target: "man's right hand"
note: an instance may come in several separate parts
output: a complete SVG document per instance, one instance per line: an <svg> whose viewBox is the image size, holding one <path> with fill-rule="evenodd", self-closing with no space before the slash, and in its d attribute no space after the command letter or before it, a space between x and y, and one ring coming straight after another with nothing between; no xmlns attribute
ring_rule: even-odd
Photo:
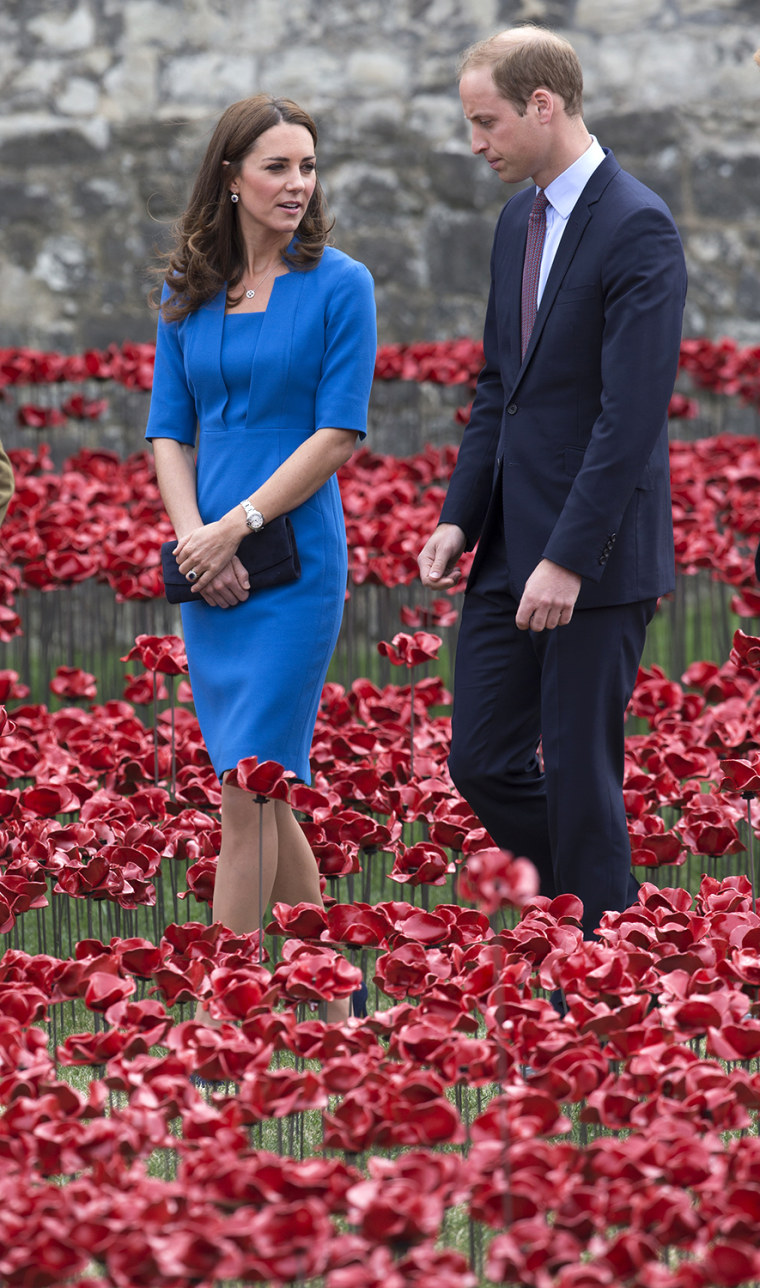
<svg viewBox="0 0 760 1288"><path fill-rule="evenodd" d="M447 588L456 584L461 576L461 571L455 566L465 549L466 539L464 531L457 525L444 523L439 525L429 539L418 556L418 563L421 582L425 586L435 588Z"/></svg>

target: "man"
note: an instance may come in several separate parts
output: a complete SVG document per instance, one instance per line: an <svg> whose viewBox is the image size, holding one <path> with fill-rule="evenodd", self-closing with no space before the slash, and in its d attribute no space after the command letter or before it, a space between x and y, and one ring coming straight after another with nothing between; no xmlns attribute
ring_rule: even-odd
<svg viewBox="0 0 760 1288"><path fill-rule="evenodd" d="M439 525L418 557L422 583L436 589L454 584L460 555L479 541L465 597L457 654L450 768L454 782L499 845L535 861L544 895L574 892L584 902L583 934L591 938L605 910L622 910L636 897L623 799L624 718L656 599L674 587L674 563L666 414L677 370L686 278L681 242L666 204L629 174L589 135L582 118L582 69L570 43L548 31L529 26L511 29L468 49L460 64L460 94L473 145L505 183L534 180L507 203L498 220L491 260L491 288L484 333L485 363Z"/></svg>

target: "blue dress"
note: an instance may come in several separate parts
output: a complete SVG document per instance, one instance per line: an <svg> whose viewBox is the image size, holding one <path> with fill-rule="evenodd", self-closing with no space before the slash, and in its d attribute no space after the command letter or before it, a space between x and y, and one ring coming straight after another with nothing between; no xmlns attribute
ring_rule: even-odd
<svg viewBox="0 0 760 1288"><path fill-rule="evenodd" d="M262 314L225 315L225 291L179 323L158 323L154 381L146 438L170 438L197 447L198 504L204 523L216 520L259 487L296 448L321 427L354 430L364 437L376 352L376 326L372 277L364 266L329 246L314 270L290 272L275 279L267 310ZM301 562L301 577L294 583L256 592L231 610L209 606L202 600L181 607L193 696L200 725L213 766L220 777L245 756L275 761L309 782L309 754L320 696L341 623L347 580L346 534L337 479L333 476L291 515Z"/></svg>

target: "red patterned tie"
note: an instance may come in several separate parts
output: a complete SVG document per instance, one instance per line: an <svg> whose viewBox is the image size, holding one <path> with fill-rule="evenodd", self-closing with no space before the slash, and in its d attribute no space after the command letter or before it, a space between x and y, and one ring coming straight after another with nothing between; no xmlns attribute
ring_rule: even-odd
<svg viewBox="0 0 760 1288"><path fill-rule="evenodd" d="M546 229L546 208L550 204L543 190L538 190L530 212L522 280L521 326L522 356L524 358L535 321L537 310L537 297L540 268Z"/></svg>

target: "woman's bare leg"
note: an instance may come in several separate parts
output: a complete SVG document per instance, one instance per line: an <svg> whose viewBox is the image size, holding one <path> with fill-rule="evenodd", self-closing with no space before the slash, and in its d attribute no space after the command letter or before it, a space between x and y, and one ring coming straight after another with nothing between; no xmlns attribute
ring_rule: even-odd
<svg viewBox="0 0 760 1288"><path fill-rule="evenodd" d="M238 934L258 930L268 904L277 868L278 839L274 807L271 802L260 803L251 794L223 782L222 789L222 838L215 879L212 918ZM199 1002L194 1018L205 1023L216 1025L206 1006Z"/></svg>
<svg viewBox="0 0 760 1288"><path fill-rule="evenodd" d="M304 833L294 816L291 808L285 801L275 801L274 806L278 839L278 864L272 892L272 902L285 902L292 906L300 902L308 902L324 907L320 887L318 865Z"/></svg>
<svg viewBox="0 0 760 1288"><path fill-rule="evenodd" d="M323 907L317 862L305 836L293 814L292 809L285 802L277 801L275 805L279 844L277 872L272 893L272 902L283 902L292 906L301 902L307 902ZM339 999L326 1003L326 1017L329 1022L343 1022L349 1017L349 999Z"/></svg>
<svg viewBox="0 0 760 1288"><path fill-rule="evenodd" d="M258 929L270 899L278 865L278 831L273 802L260 803L249 793L225 783L222 788L222 840L217 866L212 912L213 920L221 922L235 932L250 932Z"/></svg>
<svg viewBox="0 0 760 1288"><path fill-rule="evenodd" d="M316 859L288 804L281 801L260 803L249 793L235 787L222 784L222 842L217 866L212 911L212 918L239 933L257 930L270 901L296 904L304 901L323 907ZM340 1023L349 1017L348 998L326 1003L327 1020ZM205 1007L199 1006L195 1017L213 1024Z"/></svg>

